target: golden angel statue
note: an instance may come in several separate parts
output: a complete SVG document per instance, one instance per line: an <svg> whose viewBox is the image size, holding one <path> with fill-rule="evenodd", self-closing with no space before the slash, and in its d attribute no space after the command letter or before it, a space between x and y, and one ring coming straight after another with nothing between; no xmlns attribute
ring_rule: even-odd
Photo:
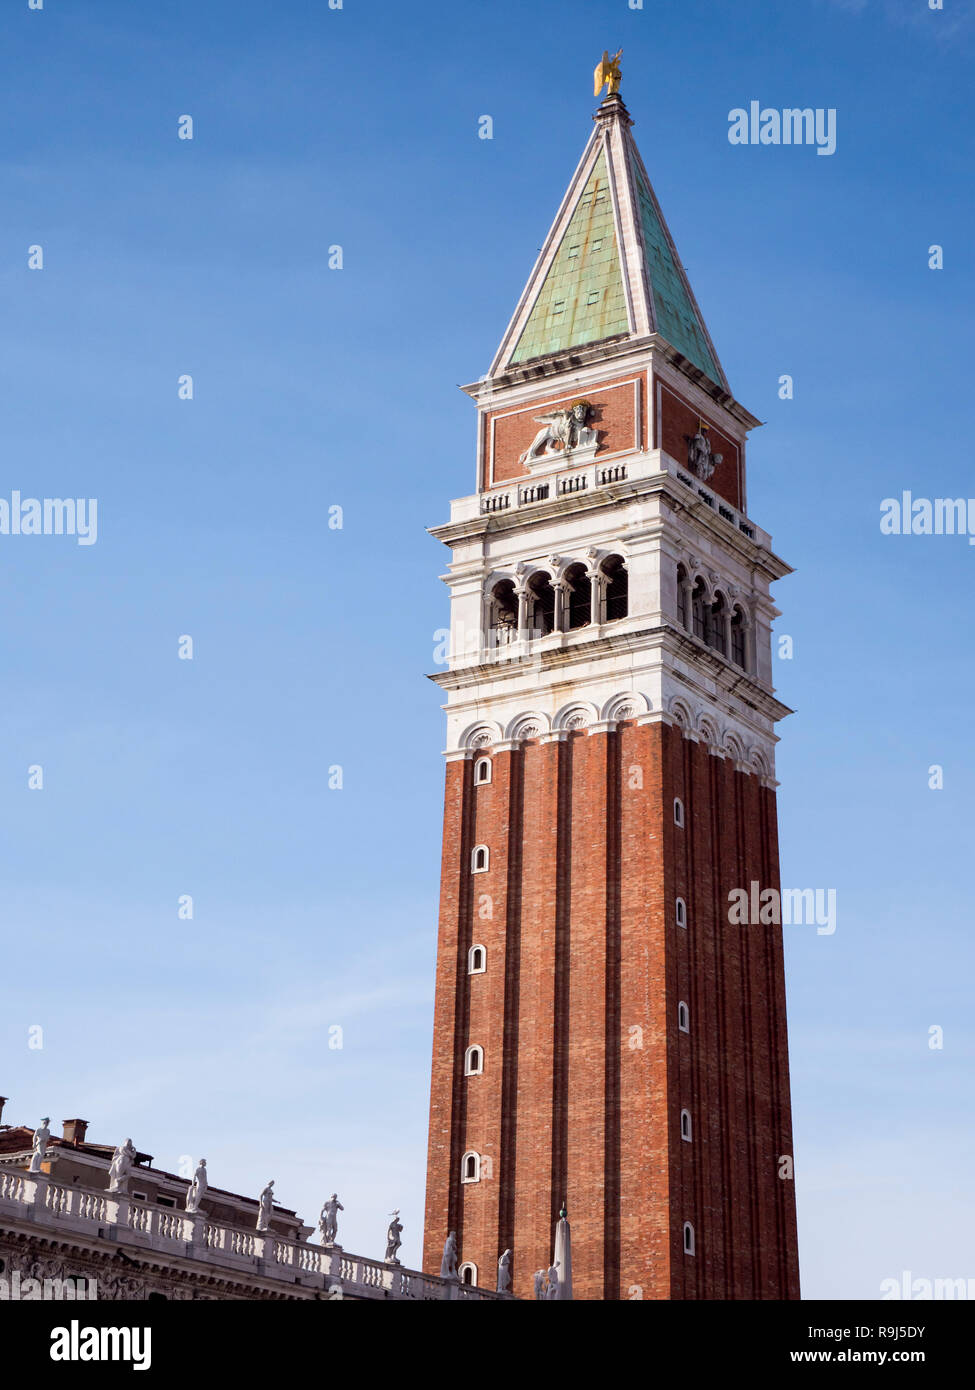
<svg viewBox="0 0 975 1390"><path fill-rule="evenodd" d="M594 71L594 95L598 96L605 85L609 96L618 93L621 80L619 60L623 51L621 47L612 58L606 50Z"/></svg>

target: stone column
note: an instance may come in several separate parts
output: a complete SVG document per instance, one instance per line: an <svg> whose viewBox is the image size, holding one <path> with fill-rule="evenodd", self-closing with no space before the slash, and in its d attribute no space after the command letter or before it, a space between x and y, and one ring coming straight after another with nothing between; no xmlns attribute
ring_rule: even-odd
<svg viewBox="0 0 975 1390"><path fill-rule="evenodd" d="M516 590L518 605L518 611L517 626L518 640L523 641L527 639L528 633L528 597L527 586L521 585Z"/></svg>
<svg viewBox="0 0 975 1390"><path fill-rule="evenodd" d="M684 594L684 626L686 631L693 632L693 582L690 576L686 576L680 586Z"/></svg>
<svg viewBox="0 0 975 1390"><path fill-rule="evenodd" d="M552 585L555 595L553 618L553 632L564 632L568 630L569 592L569 583L564 579L553 581Z"/></svg>
<svg viewBox="0 0 975 1390"><path fill-rule="evenodd" d="M588 576L591 582L591 623L593 627L601 625L602 617L602 605L604 578L597 569L593 569L588 572Z"/></svg>

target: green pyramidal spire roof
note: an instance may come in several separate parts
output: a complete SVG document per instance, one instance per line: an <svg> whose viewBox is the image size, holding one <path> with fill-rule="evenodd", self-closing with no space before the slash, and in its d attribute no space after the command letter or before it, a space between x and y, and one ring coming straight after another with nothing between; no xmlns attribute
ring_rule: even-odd
<svg viewBox="0 0 975 1390"><path fill-rule="evenodd" d="M600 152L570 219L510 361L519 363L569 347L595 342L630 330L616 233L612 198L604 152Z"/></svg>
<svg viewBox="0 0 975 1390"><path fill-rule="evenodd" d="M713 382L727 390L727 382L629 128L632 123L619 95L607 96L594 119L597 123L490 371L491 376L546 356L613 339L642 338L656 332Z"/></svg>

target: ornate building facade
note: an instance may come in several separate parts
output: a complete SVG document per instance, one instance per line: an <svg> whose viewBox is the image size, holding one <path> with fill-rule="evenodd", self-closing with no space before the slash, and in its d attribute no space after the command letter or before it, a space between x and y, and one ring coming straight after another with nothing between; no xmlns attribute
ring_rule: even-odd
<svg viewBox="0 0 975 1390"><path fill-rule="evenodd" d="M632 121L613 83L489 373L466 390L477 405L476 487L433 532L450 548L451 659L435 679L446 694L446 784L426 1211L425 1269L435 1270L446 1230L456 1231L466 1279L491 1286L500 1255L512 1250L515 1294L530 1298L534 1273L551 1265L558 1210L567 1201L573 1229L573 1296L592 1299L662 1298L775 1299L799 1297L781 928L729 925L728 894L755 881L778 889L774 724L790 711L774 697L771 666L772 582L790 572L746 509L746 435L758 422L733 396L630 132Z"/></svg>
<svg viewBox="0 0 975 1390"><path fill-rule="evenodd" d="M134 1149L118 1190L111 1190L120 1147L88 1142L86 1120L64 1120L63 1135L37 1142L42 1130L0 1124L0 1298L8 1300L314 1300L333 1299L421 1301L504 1297L490 1290L469 1288L456 1278L429 1277L400 1265L397 1259L374 1259L351 1254L337 1244L309 1244L313 1231L292 1211L267 1200L267 1229L260 1230L261 1201L207 1186L196 1201L186 1178L153 1167L152 1156Z"/></svg>

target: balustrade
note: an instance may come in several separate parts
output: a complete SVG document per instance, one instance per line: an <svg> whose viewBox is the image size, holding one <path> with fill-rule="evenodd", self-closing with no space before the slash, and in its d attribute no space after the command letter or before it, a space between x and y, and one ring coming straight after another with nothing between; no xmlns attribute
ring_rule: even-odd
<svg viewBox="0 0 975 1390"><path fill-rule="evenodd" d="M197 1258L206 1262L228 1255L253 1262L255 1275L267 1277L265 1240L256 1232L223 1225L176 1210L156 1206L121 1193L115 1194L53 1183L47 1176L0 1169L0 1201L7 1210L15 1209L20 1219L34 1219L48 1235L59 1220L66 1219L65 1232L84 1224L100 1228L91 1233L105 1239L125 1240L125 1232L134 1232L155 1241L180 1242L191 1252L198 1241ZM273 1265L282 1266L281 1277L296 1282L294 1273L332 1285L338 1276L348 1295L365 1297L388 1296L419 1299L495 1298L499 1295L369 1259L273 1236ZM123 1229L116 1232L116 1220Z"/></svg>

